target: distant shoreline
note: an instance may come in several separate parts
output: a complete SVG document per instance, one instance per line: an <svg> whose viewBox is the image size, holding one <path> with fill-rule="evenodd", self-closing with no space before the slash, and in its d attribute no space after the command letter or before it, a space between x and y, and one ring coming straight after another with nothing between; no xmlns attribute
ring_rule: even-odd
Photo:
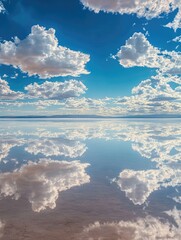
<svg viewBox="0 0 181 240"><path fill-rule="evenodd" d="M65 118L74 119L72 118L81 119L89 118L96 119L128 119L139 118L144 119L149 118L163 118L161 119L170 118L181 118L181 115L144 115L126 116L107 116L89 115L62 115L44 116L35 116L31 115L29 116L0 116L0 119L28 119L37 118L46 119L50 118L61 119L67 119Z"/></svg>

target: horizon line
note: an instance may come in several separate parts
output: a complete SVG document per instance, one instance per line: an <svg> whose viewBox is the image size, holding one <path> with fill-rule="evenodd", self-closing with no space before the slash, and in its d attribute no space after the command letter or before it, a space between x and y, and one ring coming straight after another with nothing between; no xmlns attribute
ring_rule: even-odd
<svg viewBox="0 0 181 240"><path fill-rule="evenodd" d="M138 115L120 116L110 116L92 115L49 115L40 115L42 116L34 115L29 115L9 116L0 116L0 119L9 118L96 118L94 119L102 118L106 119L107 118L164 118L181 118L181 115L173 114L160 114L156 115L152 114L154 115Z"/></svg>

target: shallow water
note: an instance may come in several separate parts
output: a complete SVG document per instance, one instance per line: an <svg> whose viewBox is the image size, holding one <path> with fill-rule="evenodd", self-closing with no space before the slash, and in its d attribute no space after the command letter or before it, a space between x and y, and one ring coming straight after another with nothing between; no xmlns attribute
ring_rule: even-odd
<svg viewBox="0 0 181 240"><path fill-rule="evenodd" d="M72 240L105 240L170 239L181 240L181 124L179 119L156 119L146 120L136 119L102 120L88 119L82 120L74 119L46 119L6 120L0 120L0 238L6 240Z"/></svg>

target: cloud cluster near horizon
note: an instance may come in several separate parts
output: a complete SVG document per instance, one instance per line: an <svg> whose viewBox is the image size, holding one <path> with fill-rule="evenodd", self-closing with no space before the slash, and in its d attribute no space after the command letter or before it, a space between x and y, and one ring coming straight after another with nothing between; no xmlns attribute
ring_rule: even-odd
<svg viewBox="0 0 181 240"><path fill-rule="evenodd" d="M25 87L26 93L13 91L10 88L7 81L5 80L0 79L0 84L1 82L0 89L0 100L9 100L30 99L49 99L60 100L69 98L78 97L83 94L84 94L87 89L85 85L81 82L76 80L71 80L63 82L57 82L59 81L53 82L45 81L44 83L40 84L36 83L30 84Z"/></svg>

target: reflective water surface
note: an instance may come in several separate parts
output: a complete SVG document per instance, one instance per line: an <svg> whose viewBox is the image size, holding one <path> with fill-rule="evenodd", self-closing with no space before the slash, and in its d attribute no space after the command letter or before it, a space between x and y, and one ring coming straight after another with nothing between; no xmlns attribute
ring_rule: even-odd
<svg viewBox="0 0 181 240"><path fill-rule="evenodd" d="M75 120L44 119L9 120L0 120L0 238L6 240L93 240L118 240L122 239L139 240L172 239L177 240L181 239L181 123L179 119L128 120L124 119L116 120Z"/></svg>

